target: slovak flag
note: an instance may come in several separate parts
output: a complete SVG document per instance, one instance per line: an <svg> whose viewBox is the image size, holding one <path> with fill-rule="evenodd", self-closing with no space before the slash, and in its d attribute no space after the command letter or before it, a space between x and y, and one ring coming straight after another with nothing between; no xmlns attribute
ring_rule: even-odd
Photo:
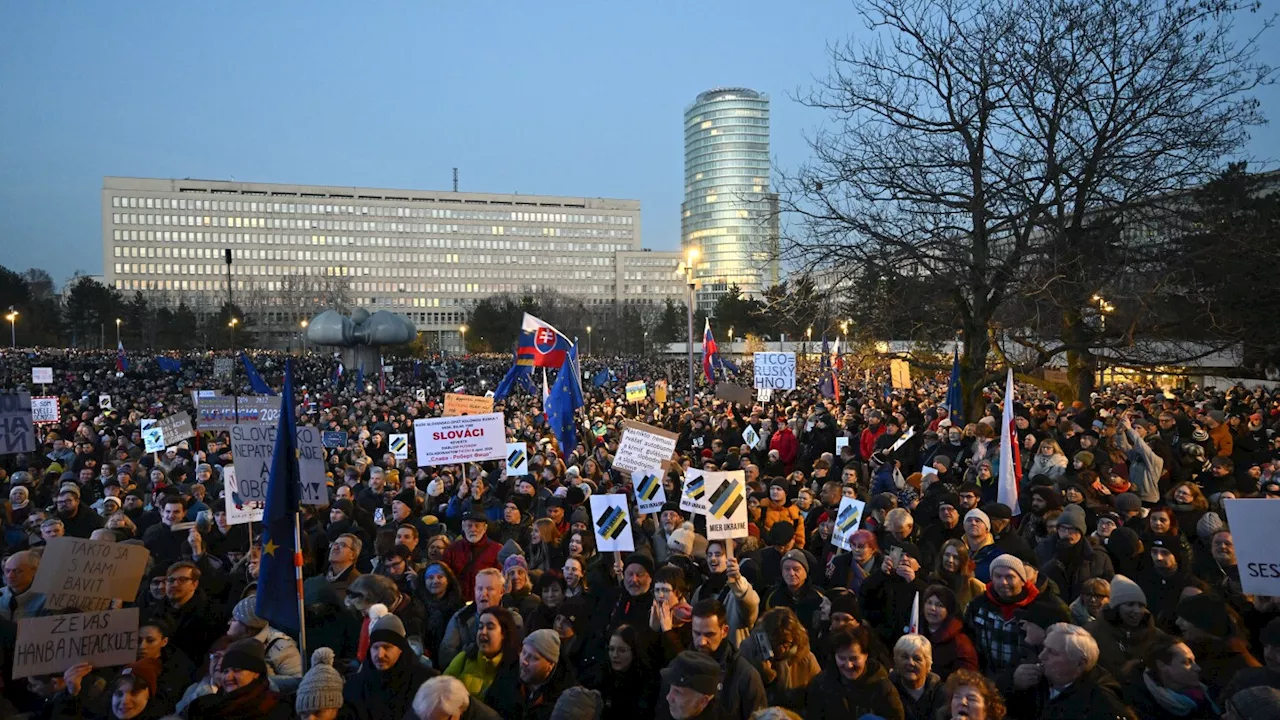
<svg viewBox="0 0 1280 720"><path fill-rule="evenodd" d="M718 348L710 327L708 318L705 323L703 346L702 365L708 384L715 384L713 368L713 360L718 354Z"/></svg>
<svg viewBox="0 0 1280 720"><path fill-rule="evenodd" d="M543 369L542 386L542 402L544 419L547 419L547 410L550 394L546 369Z"/></svg>
<svg viewBox="0 0 1280 720"><path fill-rule="evenodd" d="M522 327L517 348L517 365L559 368L564 364L565 355L572 343L568 338L551 325L526 312L523 317Z"/></svg>
<svg viewBox="0 0 1280 720"><path fill-rule="evenodd" d="M1007 371L1006 386L1002 412L997 501L1010 508L1014 516L1020 515L1019 494L1019 486L1022 476L1020 450L1015 422L1014 401L1014 382L1013 371L1011 367Z"/></svg>
<svg viewBox="0 0 1280 720"><path fill-rule="evenodd" d="M124 349L121 341L118 341L118 348L116 362L116 371L122 373L128 370L128 365Z"/></svg>

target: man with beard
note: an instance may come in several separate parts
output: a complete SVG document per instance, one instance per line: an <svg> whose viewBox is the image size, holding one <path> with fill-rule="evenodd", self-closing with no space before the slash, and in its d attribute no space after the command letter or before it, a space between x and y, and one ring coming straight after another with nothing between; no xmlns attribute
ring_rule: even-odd
<svg viewBox="0 0 1280 720"><path fill-rule="evenodd" d="M1057 585L1065 601L1072 602L1081 594L1084 582L1092 578L1111 579L1115 574L1112 564L1106 553L1095 549L1085 538L1086 528L1084 512L1078 505L1070 504L1059 516L1056 537L1047 538L1036 550L1042 572Z"/></svg>
<svg viewBox="0 0 1280 720"><path fill-rule="evenodd" d="M550 717L557 700L564 691L578 683L569 663L561 662L561 638L554 630L540 629L529 634L522 643L518 663L514 666L508 665L500 669L493 683L485 693L484 701L504 718L533 718Z"/></svg>
<svg viewBox="0 0 1280 720"><path fill-rule="evenodd" d="M102 527L103 521L102 517L88 507L81 504L81 489L73 483L65 483L58 491L55 503L58 518L63 522L66 535L87 540L95 529Z"/></svg>
<svg viewBox="0 0 1280 720"><path fill-rule="evenodd" d="M488 537L487 532L489 520L483 511L476 509L467 515L462 522L463 535L448 546L445 555L445 561L458 578L464 597L468 597L474 592L476 575L482 570L488 568L501 569L497 554L502 548L501 544Z"/></svg>
<svg viewBox="0 0 1280 720"><path fill-rule="evenodd" d="M381 617L370 626L369 639L369 653L358 672L347 681L343 692L345 708L357 720L389 718L403 718L411 706L413 698L419 687L437 673L420 662L406 639L404 624L393 613Z"/></svg>
<svg viewBox="0 0 1280 720"><path fill-rule="evenodd" d="M759 673L727 639L729 634L725 609L716 599L705 599L692 607L692 623L693 651L710 658L718 665L721 672L721 680L713 702L720 710L720 717L736 720L746 720L757 710L766 706L767 698ZM696 713L689 716L682 712L683 707L673 706L669 700L673 685L679 685L681 681L664 671L656 718L662 720L669 718L698 717ZM683 652L672 664L676 667L687 654ZM708 665L704 661L695 661Z"/></svg>

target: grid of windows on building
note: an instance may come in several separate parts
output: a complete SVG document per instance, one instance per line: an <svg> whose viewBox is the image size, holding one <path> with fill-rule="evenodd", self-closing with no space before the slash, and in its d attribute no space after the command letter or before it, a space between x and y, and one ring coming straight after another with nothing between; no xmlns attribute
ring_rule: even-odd
<svg viewBox="0 0 1280 720"><path fill-rule="evenodd" d="M104 265L107 282L122 291L154 292L184 302L199 314L217 313L231 288L236 305L267 323L293 324L337 303L402 313L423 330L456 332L471 306L490 295L554 289L601 310L615 305L657 303L683 293L678 253L641 251L639 202L604 199L346 188L209 181L107 178L103 190ZM229 269L224 259L228 248L233 255Z"/></svg>

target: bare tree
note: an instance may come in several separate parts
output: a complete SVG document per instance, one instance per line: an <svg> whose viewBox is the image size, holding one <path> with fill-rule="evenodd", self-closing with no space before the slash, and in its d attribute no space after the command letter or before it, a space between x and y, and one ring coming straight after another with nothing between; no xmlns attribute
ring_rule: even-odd
<svg viewBox="0 0 1280 720"><path fill-rule="evenodd" d="M1117 4L1074 0L865 0L859 11L876 40L861 44L850 41L831 49L831 74L800 100L829 114L833 123L810 138L813 161L783 178L782 207L800 219L785 251L794 264L814 270L845 267L907 287L927 286L944 303L963 339L962 381L971 407L977 407L995 335L1043 343L1020 370L1030 370L1065 352L1077 391L1092 383L1093 351L1107 340L1089 327L1091 297L1112 292L1110 283L1129 262L1142 271L1154 270L1147 235L1106 230L1155 216L1165 198L1203 182L1245 143L1248 128L1263 122L1250 92L1273 77L1270 68L1255 62L1256 37L1232 41L1233 14L1249 8L1227 0L1131 0ZM1016 303L1039 303L1047 317L1038 327L1001 328L1004 319L1026 322L1028 315L1009 312ZM1099 246L1117 251L1099 257Z"/></svg>

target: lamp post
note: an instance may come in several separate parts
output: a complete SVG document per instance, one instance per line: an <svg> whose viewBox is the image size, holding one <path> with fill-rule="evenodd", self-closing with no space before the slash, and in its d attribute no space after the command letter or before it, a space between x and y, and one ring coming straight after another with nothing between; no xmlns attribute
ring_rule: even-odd
<svg viewBox="0 0 1280 720"><path fill-rule="evenodd" d="M121 330L122 318L116 318L115 321L117 338L117 342L118 348L121 344Z"/></svg>
<svg viewBox="0 0 1280 720"><path fill-rule="evenodd" d="M688 335L687 342L688 364L688 399L689 407L693 408L694 382L693 330L694 314L694 295L695 285L694 270L698 254L697 248L690 248L687 252L687 259L682 268L686 274L686 280L688 285L687 308Z"/></svg>
<svg viewBox="0 0 1280 720"><path fill-rule="evenodd" d="M1110 303L1103 297L1095 293L1090 300L1098 306L1100 325L1100 330L1104 335L1106 331L1106 315L1115 310L1115 306Z"/></svg>
<svg viewBox="0 0 1280 720"><path fill-rule="evenodd" d="M300 321L300 327L301 329L299 334L300 338L300 349L303 354L305 354L306 344L306 330L309 324L308 320L304 319Z"/></svg>
<svg viewBox="0 0 1280 720"><path fill-rule="evenodd" d="M647 330L642 332L642 350L641 355L644 356L646 348L647 340Z"/></svg>
<svg viewBox="0 0 1280 720"><path fill-rule="evenodd" d="M9 312L5 317L10 322L11 328L11 348L16 348L16 319L19 314L14 308L14 307L10 305Z"/></svg>
<svg viewBox="0 0 1280 720"><path fill-rule="evenodd" d="M462 346L462 350L465 356L467 350L465 336L468 329L467 325L463 324L459 326L459 330Z"/></svg>
<svg viewBox="0 0 1280 720"><path fill-rule="evenodd" d="M592 326L588 325L586 329L588 336L588 348L587 355L590 356L591 352L592 330L593 330Z"/></svg>
<svg viewBox="0 0 1280 720"><path fill-rule="evenodd" d="M809 326L806 331L806 342L804 348L804 354L807 361L808 349L808 345L811 341L812 333L812 326Z"/></svg>

